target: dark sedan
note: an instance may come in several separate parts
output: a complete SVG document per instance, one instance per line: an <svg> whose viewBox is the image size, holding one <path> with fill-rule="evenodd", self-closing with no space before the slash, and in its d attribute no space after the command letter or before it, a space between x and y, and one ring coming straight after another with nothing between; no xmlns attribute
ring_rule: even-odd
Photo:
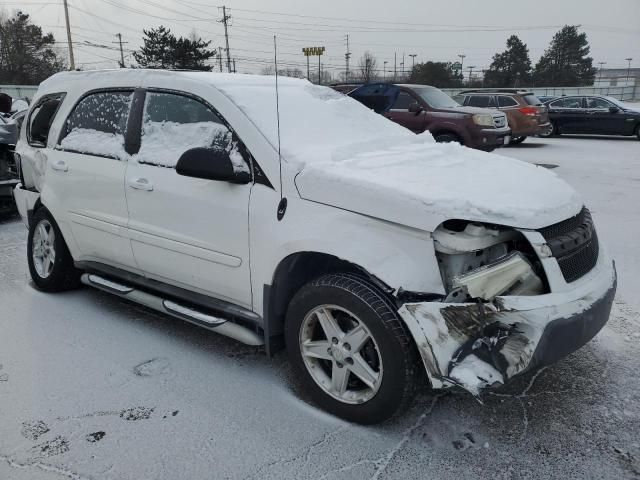
<svg viewBox="0 0 640 480"><path fill-rule="evenodd" d="M610 97L597 95L583 96L564 96L551 100L546 103L549 109L550 127L539 135L545 137L564 133L585 134L620 135L630 136L635 134L640 140L640 110Z"/></svg>

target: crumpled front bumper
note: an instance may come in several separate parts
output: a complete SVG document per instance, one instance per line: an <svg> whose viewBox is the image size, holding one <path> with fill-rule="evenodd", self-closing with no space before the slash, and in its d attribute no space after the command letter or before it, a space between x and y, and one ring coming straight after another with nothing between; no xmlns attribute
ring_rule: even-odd
<svg viewBox="0 0 640 480"><path fill-rule="evenodd" d="M515 375L553 363L584 345L598 333L608 320L616 288L615 264L602 249L596 265L587 275L570 284L572 288L560 292L534 296L514 296L496 297L492 303L457 303L425 302L404 304L398 311L414 337L433 388L445 388L458 385L477 396L483 388L504 383Z"/></svg>

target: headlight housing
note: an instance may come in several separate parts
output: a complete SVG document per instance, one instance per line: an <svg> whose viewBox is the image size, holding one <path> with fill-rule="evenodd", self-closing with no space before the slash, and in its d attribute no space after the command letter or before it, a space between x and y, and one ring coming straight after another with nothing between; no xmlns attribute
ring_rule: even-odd
<svg viewBox="0 0 640 480"><path fill-rule="evenodd" d="M492 115L490 114L474 114L473 117L473 122L480 126L493 127L494 125L494 120Z"/></svg>

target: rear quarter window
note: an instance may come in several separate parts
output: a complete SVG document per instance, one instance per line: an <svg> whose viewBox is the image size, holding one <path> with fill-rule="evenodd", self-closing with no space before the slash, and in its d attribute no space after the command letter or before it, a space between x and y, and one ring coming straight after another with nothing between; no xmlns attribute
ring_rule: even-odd
<svg viewBox="0 0 640 480"><path fill-rule="evenodd" d="M26 130L28 144L33 147L46 147L48 137L50 129L56 114L65 95L64 93L57 93L46 95L39 99L29 114L26 123Z"/></svg>
<svg viewBox="0 0 640 480"><path fill-rule="evenodd" d="M519 104L516 100L511 97L507 96L498 96L498 105L501 107L505 107L516 106Z"/></svg>
<svg viewBox="0 0 640 480"><path fill-rule="evenodd" d="M536 95L530 94L526 95L524 95L523 98L528 105L538 106L543 104L542 103L539 98Z"/></svg>

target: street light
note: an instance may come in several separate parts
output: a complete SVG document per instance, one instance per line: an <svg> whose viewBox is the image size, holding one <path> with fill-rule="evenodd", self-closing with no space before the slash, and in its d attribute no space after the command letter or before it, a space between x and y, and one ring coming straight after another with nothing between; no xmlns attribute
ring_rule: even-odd
<svg viewBox="0 0 640 480"><path fill-rule="evenodd" d="M469 69L469 77L468 82L469 86L471 86L472 74L474 68L476 68L476 66L470 66Z"/></svg>
<svg viewBox="0 0 640 480"><path fill-rule="evenodd" d="M387 80L386 79L386 66L388 62L389 61L384 61L383 64L383 81Z"/></svg>
<svg viewBox="0 0 640 480"><path fill-rule="evenodd" d="M627 77L626 78L625 86L628 86L629 82L630 73L630 69L631 61L634 59L630 57L629 58L625 58L625 59L628 63Z"/></svg>
<svg viewBox="0 0 640 480"><path fill-rule="evenodd" d="M415 57L418 55L416 54L409 54L409 55L412 59L412 71L413 71L415 64Z"/></svg>
<svg viewBox="0 0 640 480"><path fill-rule="evenodd" d="M601 83L602 75L603 65L607 63L608 62L598 62L599 66L600 64L600 69L598 83Z"/></svg>

